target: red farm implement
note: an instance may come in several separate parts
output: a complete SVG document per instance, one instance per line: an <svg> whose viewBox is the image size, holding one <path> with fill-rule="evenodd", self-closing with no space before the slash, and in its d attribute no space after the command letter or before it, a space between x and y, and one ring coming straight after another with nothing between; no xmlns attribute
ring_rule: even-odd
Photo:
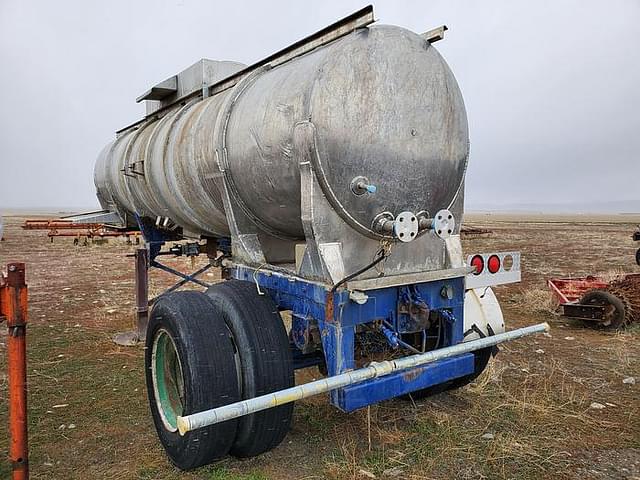
<svg viewBox="0 0 640 480"><path fill-rule="evenodd" d="M627 274L610 281L601 277L591 276L576 278L556 278L548 280L548 284L560 308L563 316L580 319L588 326L596 328L613 329L623 328L638 320L640 313L640 274Z"/></svg>

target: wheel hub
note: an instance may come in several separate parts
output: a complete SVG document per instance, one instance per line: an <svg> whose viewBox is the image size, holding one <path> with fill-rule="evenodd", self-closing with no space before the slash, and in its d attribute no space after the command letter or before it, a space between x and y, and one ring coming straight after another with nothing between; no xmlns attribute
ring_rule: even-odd
<svg viewBox="0 0 640 480"><path fill-rule="evenodd" d="M173 432L177 431L177 416L184 414L184 382L182 368L175 344L167 329L159 329L154 338L152 356L152 376L155 401L163 423L166 429Z"/></svg>

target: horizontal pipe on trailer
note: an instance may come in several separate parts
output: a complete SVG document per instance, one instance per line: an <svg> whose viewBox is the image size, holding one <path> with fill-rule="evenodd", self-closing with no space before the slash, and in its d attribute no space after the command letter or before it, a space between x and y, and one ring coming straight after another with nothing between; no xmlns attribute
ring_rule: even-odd
<svg viewBox="0 0 640 480"><path fill-rule="evenodd" d="M375 362L366 367L301 385L220 407L177 418L178 429L181 435L193 430L215 424L274 407L338 389L350 385L360 383L373 378L385 376L397 371L417 367L443 359L493 346L503 342L513 340L537 333L547 332L550 328L547 322L522 328L488 337L458 344L444 348L389 361Z"/></svg>

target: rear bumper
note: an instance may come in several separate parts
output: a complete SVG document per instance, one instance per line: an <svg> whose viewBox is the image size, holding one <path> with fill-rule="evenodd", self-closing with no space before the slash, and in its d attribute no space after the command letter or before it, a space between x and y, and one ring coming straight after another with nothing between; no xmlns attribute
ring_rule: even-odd
<svg viewBox="0 0 640 480"><path fill-rule="evenodd" d="M445 359L411 369L397 372L336 390L331 393L331 403L344 412L350 412L366 406L446 382L470 374L474 372L474 353L468 353Z"/></svg>

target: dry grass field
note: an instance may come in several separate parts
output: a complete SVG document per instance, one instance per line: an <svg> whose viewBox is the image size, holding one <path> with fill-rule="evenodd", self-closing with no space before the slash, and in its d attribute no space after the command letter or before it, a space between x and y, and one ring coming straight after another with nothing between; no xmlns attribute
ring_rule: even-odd
<svg viewBox="0 0 640 480"><path fill-rule="evenodd" d="M446 393L415 403L396 399L349 415L338 412L322 397L296 403L293 429L280 447L258 458L241 461L232 459L189 473L179 472L169 464L156 437L148 410L144 381L142 347L122 348L110 342L113 335L133 326L133 260L125 256L135 248L115 239L104 245L74 246L69 238L49 243L45 232L20 230L23 217L5 217L5 241L0 243L0 263L26 261L30 298L28 337L28 363L31 469L33 479L206 479L210 480L407 478L412 479L640 479L640 325L620 334L595 331L555 315L545 281L553 276L639 271L633 259L636 246L630 237L638 217L565 217L477 215L466 218L470 224L491 229L493 234L464 239L465 252L520 250L523 255L523 283L497 288L509 328L547 321L553 326L550 334L531 337L505 345L476 383L457 391ZM6 341L0 337L0 418L6 419ZM157 293L174 279L154 271L152 290ZM298 382L318 377L317 369L298 371ZM183 269L192 269L191 261L176 259L167 262ZM4 457L0 463L0 478L8 478L10 469ZM7 452L7 436L0 433L0 451ZM206 277L210 282L219 279L217 271ZM634 376L636 384L622 382Z"/></svg>

